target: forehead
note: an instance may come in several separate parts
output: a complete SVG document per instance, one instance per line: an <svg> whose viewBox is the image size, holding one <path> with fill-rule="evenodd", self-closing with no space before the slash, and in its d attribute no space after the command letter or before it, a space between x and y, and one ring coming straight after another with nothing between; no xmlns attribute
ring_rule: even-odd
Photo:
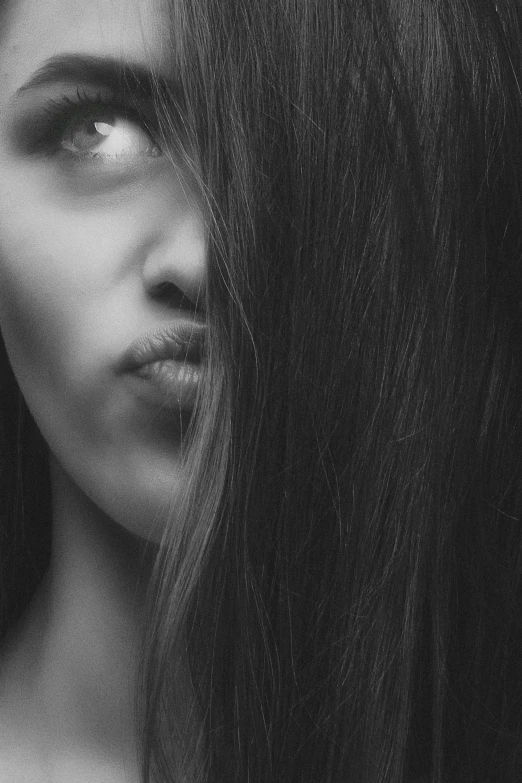
<svg viewBox="0 0 522 783"><path fill-rule="evenodd" d="M5 3L0 2L4 6L0 19L0 94L13 93L48 57L68 53L107 55L131 62L157 66L161 69L169 67L169 47L165 37L168 0L9 0Z"/></svg>

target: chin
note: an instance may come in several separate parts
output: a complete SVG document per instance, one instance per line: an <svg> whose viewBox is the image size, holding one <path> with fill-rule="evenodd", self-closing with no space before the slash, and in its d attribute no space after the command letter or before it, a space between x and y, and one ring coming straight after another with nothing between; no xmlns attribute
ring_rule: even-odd
<svg viewBox="0 0 522 783"><path fill-rule="evenodd" d="M102 467L100 471L68 471L51 452L50 457L51 477L55 502L54 514L59 513L59 507L84 519L86 524L98 527L105 525L110 529L117 528L143 541L158 545L175 509L181 486L181 478L175 466L171 465L171 470L165 470L165 466L144 466L140 472L118 471L104 472Z"/></svg>

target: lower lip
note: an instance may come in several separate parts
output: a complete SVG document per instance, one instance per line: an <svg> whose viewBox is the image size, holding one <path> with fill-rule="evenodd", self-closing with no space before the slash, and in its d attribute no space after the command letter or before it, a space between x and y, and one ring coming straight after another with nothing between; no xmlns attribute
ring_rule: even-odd
<svg viewBox="0 0 522 783"><path fill-rule="evenodd" d="M173 407L184 410L192 410L195 404L201 376L201 371L200 367L188 362L179 362L172 360L163 360L144 365L134 371L127 373L127 377L131 380L136 394L145 401L156 405Z"/></svg>

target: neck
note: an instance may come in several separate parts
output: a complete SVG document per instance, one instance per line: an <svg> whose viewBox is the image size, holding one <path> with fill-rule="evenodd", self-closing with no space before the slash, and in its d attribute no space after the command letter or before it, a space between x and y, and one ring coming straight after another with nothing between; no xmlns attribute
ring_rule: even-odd
<svg viewBox="0 0 522 783"><path fill-rule="evenodd" d="M23 697L18 710L27 715L22 723L30 722L33 732L59 755L66 746L79 758L85 753L129 770L137 768L134 705L140 633L145 591L150 570L150 554L145 553L145 546L104 516L94 504L83 494L56 462L51 460L51 473L53 496L53 549L50 569L23 623L11 642L11 654L6 655L3 680L14 684Z"/></svg>

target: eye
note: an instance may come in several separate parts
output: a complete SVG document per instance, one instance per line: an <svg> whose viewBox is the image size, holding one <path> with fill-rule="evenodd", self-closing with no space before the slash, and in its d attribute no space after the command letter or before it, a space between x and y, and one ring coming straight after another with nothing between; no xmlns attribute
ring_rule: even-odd
<svg viewBox="0 0 522 783"><path fill-rule="evenodd" d="M159 156L161 151L141 123L120 113L111 110L91 108L84 112L79 111L76 116L72 116L64 127L59 143L59 147L79 157L98 158L113 160L124 158L138 158L146 156Z"/></svg>

